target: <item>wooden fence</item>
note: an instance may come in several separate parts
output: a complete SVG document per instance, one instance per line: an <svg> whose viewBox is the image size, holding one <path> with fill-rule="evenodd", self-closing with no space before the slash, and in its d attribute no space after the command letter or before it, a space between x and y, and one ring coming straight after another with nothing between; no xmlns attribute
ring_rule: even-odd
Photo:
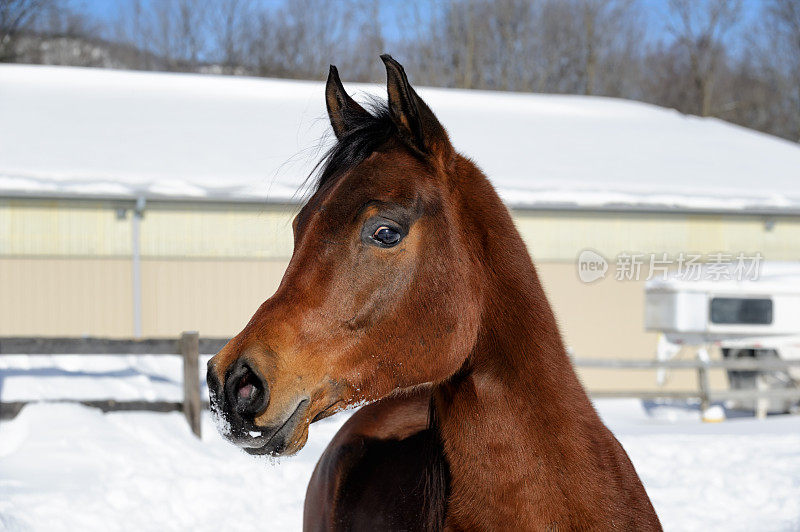
<svg viewBox="0 0 800 532"><path fill-rule="evenodd" d="M760 418L766 417L769 399L800 400L800 388L772 389L767 388L762 378L757 378L757 388L745 389L711 390L709 383L709 370L730 370L763 372L784 371L794 367L800 367L800 360L785 360L774 358L765 359L753 358L741 358L703 361L698 359L661 361L657 360L619 359L573 358L573 363L577 368L616 370L654 370L661 369L684 370L695 370L697 374L697 389L684 391L657 390L609 391L593 391L589 394L595 398L687 399L698 398L704 411L712 401L737 400L751 400L757 402L756 415Z"/></svg>
<svg viewBox="0 0 800 532"><path fill-rule="evenodd" d="M185 332L177 339L144 339L140 340L89 338L48 338L0 337L0 356L13 354L34 355L71 354L94 355L181 355L183 360L183 402L94 400L63 399L49 402L73 402L99 408L104 411L137 410L160 411L183 411L193 432L199 437L201 433L200 417L202 409L209 404L200 397L199 354L216 354L225 344L227 339L211 338L200 338L198 332ZM660 361L656 360L577 358L572 361L577 368L616 370L655 370L659 369L692 370L697 372L697 389L693 391L645 390L623 391L590 391L593 398L689 399L698 398L705 409L712 401L727 400L752 400L757 402L757 416L766 416L766 401L773 399L800 400L800 389L771 389L763 388L733 390L710 390L708 374L709 370L774 371L800 366L800 360L790 361L778 359L728 359L708 361L696 360L682 360ZM0 419L14 417L27 402L0 402Z"/></svg>
<svg viewBox="0 0 800 532"><path fill-rule="evenodd" d="M215 354L226 344L226 339L200 338L198 332L185 332L177 339L144 339L140 340L91 338L46 338L4 337L0 338L0 355L41 355L64 354L99 355L180 355L183 361L183 402L153 401L144 401L88 400L68 399L49 401L78 403L99 408L104 411L141 410L165 412L170 411L183 411L193 432L200 438L201 432L200 418L202 409L209 403L202 399L200 393L199 366L199 354ZM0 403L0 419L14 417L27 402L26 401Z"/></svg>

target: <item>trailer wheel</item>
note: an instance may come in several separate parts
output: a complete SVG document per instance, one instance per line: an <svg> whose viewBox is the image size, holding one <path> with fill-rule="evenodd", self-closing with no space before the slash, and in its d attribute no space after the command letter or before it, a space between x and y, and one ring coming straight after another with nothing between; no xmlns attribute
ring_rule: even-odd
<svg viewBox="0 0 800 532"><path fill-rule="evenodd" d="M799 383L793 379L786 370L760 372L748 370L727 370L730 389L742 389L751 390L757 388L757 380L760 376L764 380L769 390L797 388ZM754 358L761 359L778 359L779 355L775 349L746 349L722 348L723 358L730 359ZM767 407L768 413L788 413L798 402L784 399L770 399ZM737 400L730 402L730 407L735 409L750 410L755 410L758 402L754 400Z"/></svg>

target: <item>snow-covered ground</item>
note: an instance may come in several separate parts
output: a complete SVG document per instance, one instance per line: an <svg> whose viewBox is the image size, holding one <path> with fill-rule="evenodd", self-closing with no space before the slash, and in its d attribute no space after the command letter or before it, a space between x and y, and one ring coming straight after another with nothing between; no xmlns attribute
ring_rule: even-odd
<svg viewBox="0 0 800 532"><path fill-rule="evenodd" d="M218 530L239 529L296 530L300 529L305 486L320 453L347 415L341 415L313 424L308 444L297 456L276 461L248 456L220 438L207 414L203 420L203 440L195 439L180 413L103 413L77 405L40 403L27 406L13 421L0 421L0 530ZM800 530L800 417L779 416L760 421L745 417L716 424L702 424L695 409L670 406L646 407L634 400L604 400L597 403L599 411L629 453L642 478L666 530L684 531L699 530ZM62 397L177 400L180 396L180 362L168 357L5 357L0 357L0 396L4 401Z"/></svg>

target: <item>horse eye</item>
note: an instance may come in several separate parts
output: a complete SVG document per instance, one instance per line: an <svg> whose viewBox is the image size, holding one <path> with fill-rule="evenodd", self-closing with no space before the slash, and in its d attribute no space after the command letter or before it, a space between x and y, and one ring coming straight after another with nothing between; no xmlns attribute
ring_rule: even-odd
<svg viewBox="0 0 800 532"><path fill-rule="evenodd" d="M390 247L396 245L401 240L402 236L399 231L387 226L381 226L372 234L372 239L384 246Z"/></svg>

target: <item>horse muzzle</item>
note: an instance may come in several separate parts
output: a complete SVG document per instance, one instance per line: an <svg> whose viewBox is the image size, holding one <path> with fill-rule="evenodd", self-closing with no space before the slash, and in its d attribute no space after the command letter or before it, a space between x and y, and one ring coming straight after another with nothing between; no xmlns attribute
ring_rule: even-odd
<svg viewBox="0 0 800 532"><path fill-rule="evenodd" d="M269 426L256 425L256 419L269 407L270 397L270 390L267 382L254 365L241 356L225 371L224 379L221 383L213 364L209 363L207 375L211 409L217 419L217 424L220 431L226 438L249 453L257 455L280 455L286 450L298 424L304 418L309 402L309 398L300 398L290 410Z"/></svg>

